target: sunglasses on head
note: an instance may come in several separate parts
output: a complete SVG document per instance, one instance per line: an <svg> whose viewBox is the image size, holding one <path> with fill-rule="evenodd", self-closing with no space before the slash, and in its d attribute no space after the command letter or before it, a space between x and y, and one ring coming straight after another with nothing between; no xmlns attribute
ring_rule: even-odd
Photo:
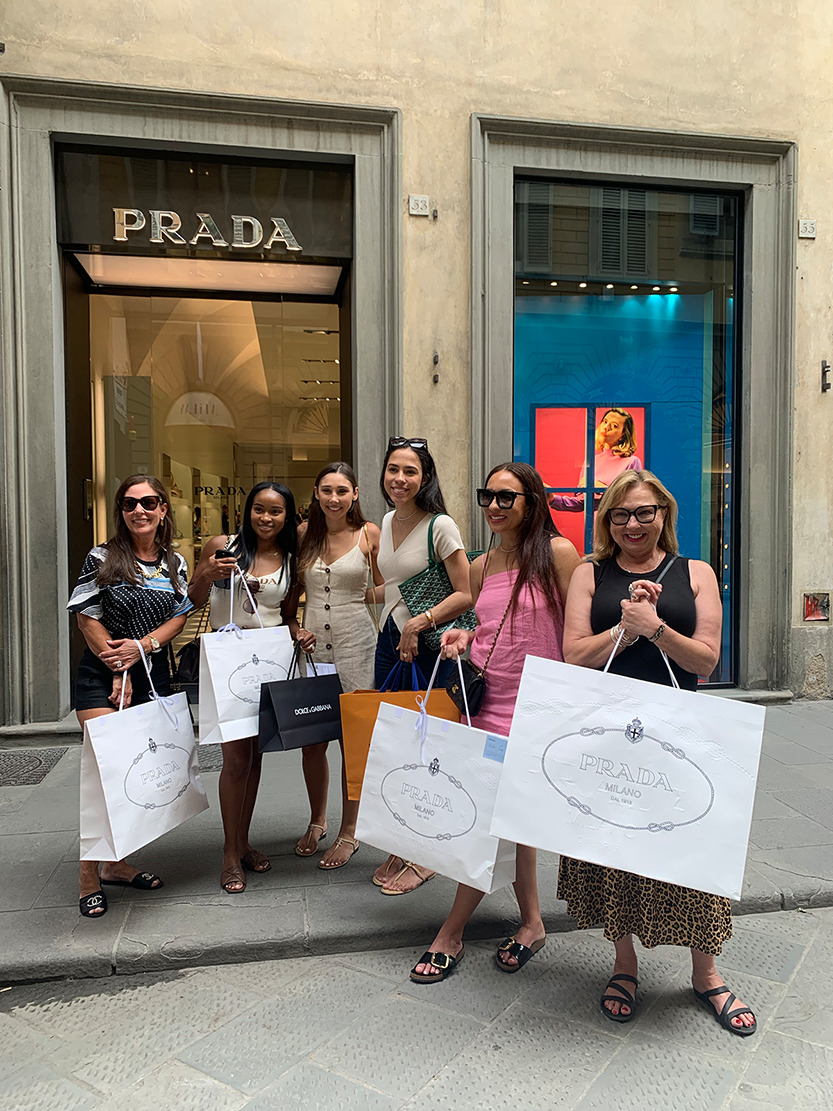
<svg viewBox="0 0 833 1111"><path fill-rule="evenodd" d="M120 509L125 512L133 512L139 505L147 511L152 511L158 508L163 499L157 495L148 495L140 498L126 496L121 499L119 505Z"/></svg>
<svg viewBox="0 0 833 1111"><path fill-rule="evenodd" d="M424 438L409 438L396 436L389 439L388 451L406 447L428 450L428 441Z"/></svg>
<svg viewBox="0 0 833 1111"><path fill-rule="evenodd" d="M517 498L528 498L532 496L527 492L519 492L508 490L495 491L489 488L479 488L476 492L477 503L480 508L488 508L491 504L493 500L497 502L498 507L502 509L511 509L514 505Z"/></svg>
<svg viewBox="0 0 833 1111"><path fill-rule="evenodd" d="M654 521L658 510L665 507L654 504L641 506L632 511L622 507L611 508L606 512L610 523L620 526L628 524L632 515L640 523L646 524Z"/></svg>

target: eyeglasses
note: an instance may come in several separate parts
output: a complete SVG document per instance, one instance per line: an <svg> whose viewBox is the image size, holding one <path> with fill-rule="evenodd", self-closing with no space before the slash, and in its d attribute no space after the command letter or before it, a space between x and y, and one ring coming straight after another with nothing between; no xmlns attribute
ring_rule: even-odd
<svg viewBox="0 0 833 1111"><path fill-rule="evenodd" d="M480 508L488 508L494 499L497 503L498 507L502 509L512 509L518 497L528 498L532 495L526 492L519 492L508 490L495 491L488 488L481 488L476 490L477 503Z"/></svg>
<svg viewBox="0 0 833 1111"><path fill-rule="evenodd" d="M159 496L155 495L148 495L137 499L134 497L123 497L119 502L120 509L124 512L133 512L139 505L147 511L152 511L158 508L163 499Z"/></svg>
<svg viewBox="0 0 833 1111"><path fill-rule="evenodd" d="M666 507L654 504L641 506L632 511L623 507L611 508L607 512L609 522L618 526L627 525L633 516L638 523L646 524L654 521L658 510Z"/></svg>
<svg viewBox="0 0 833 1111"><path fill-rule="evenodd" d="M388 451L404 447L408 447L428 450L428 439L421 438L391 437L389 440Z"/></svg>

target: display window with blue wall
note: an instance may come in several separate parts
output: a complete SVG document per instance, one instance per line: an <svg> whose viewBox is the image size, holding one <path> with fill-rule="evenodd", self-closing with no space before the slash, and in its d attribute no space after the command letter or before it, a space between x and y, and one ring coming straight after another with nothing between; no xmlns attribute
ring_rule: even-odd
<svg viewBox="0 0 833 1111"><path fill-rule="evenodd" d="M737 368L740 220L738 194L647 189L605 182L596 184L518 178L515 183L514 458L532 463L543 476L556 526L583 552L591 551L595 508L604 489L621 470L646 468L654 472L676 497L680 510L678 530L681 554L709 562L716 573L724 608L721 659L708 682L730 685L734 680L735 624L732 599L738 570L733 560L734 476L738 439L735 418L738 377Z"/></svg>

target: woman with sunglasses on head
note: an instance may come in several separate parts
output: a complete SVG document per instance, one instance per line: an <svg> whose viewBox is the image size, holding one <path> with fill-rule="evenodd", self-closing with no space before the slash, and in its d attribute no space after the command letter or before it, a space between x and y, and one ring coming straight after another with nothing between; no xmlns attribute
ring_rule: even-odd
<svg viewBox="0 0 833 1111"><path fill-rule="evenodd" d="M234 624L244 629L287 625L294 640L301 634L294 612L290 615L288 598L294 585L297 541L295 501L292 492L284 485L266 480L253 487L246 500L240 529L234 537L218 536L207 542L188 590L191 600L196 607L204 605L210 594L210 623L213 630L228 624L230 612ZM260 781L262 762L256 736L222 743L223 765L219 781L219 795L224 831L223 865L219 884L229 894L243 893L247 885L243 869L261 874L271 868L270 860L249 843L249 831ZM231 571L235 572L234 597L229 597ZM245 576L248 593L240 581L240 575Z"/></svg>
<svg viewBox="0 0 833 1111"><path fill-rule="evenodd" d="M603 497L597 517L594 552L574 575L567 603L564 644L566 662L601 670L618 642L611 672L664 685L672 683L660 651L665 651L681 689L696 691L699 675L709 676L719 660L722 621L722 604L715 574L707 562L679 557L676 533L677 502L664 485L650 471L628 471L614 480ZM691 948L693 987L699 999L712 1010L722 1026L734 1035L747 1036L756 1031L755 1015L724 986L714 962L732 931L729 899L562 856L558 892L581 929L604 924L605 936L615 944L615 966L599 1005L607 1018L620 1023L629 1022L636 1012L637 958L633 943L634 933L646 949L667 943Z"/></svg>
<svg viewBox="0 0 833 1111"><path fill-rule="evenodd" d="M391 509L382 522L378 561L379 571L384 581L384 603L375 655L375 686L378 690L399 660L408 665L415 662L427 680L440 652L425 645L425 633L459 616L471 607L468 560L458 526L447 513L433 457L424 438L391 437L384 459L380 483L383 497ZM430 563L429 538L431 534L436 558L444 563L452 588L450 595L425 612L412 616L398 588L412 577L426 570ZM414 863L391 855L374 874L373 881L387 895L398 895L410 892L435 875ZM440 665L436 683L442 687L452 665L450 661Z"/></svg>
<svg viewBox="0 0 833 1111"><path fill-rule="evenodd" d="M75 613L87 646L80 661L75 684L75 707L79 723L118 711L123 694L124 707L149 702L151 691L138 643L149 661L154 686L160 695L171 694L167 646L182 630L191 607L187 592L187 567L182 556L174 551L170 498L164 485L152 475L136 474L126 479L117 490L113 511L114 537L89 552L67 608ZM83 861L80 868L80 914L98 918L107 911L107 901L101 887L108 884L155 890L163 882L149 871L140 873L124 861L104 862Z"/></svg>
<svg viewBox="0 0 833 1111"><path fill-rule="evenodd" d="M485 486L476 496L492 534L488 552L471 564L470 583L478 622L474 632L454 629L442 634L442 655L453 661L470 647L470 662L485 672L486 692L474 726L506 737L510 730L526 654L561 660L564 604L570 579L580 560L573 543L558 534L548 512L545 488L539 473L527 464L511 462L496 466L487 477ZM495 957L499 970L514 974L544 945L545 933L538 898L535 848L518 845L514 888L521 916L520 928L498 947ZM429 948L411 972L413 982L438 983L456 967L464 953L463 932L484 893L460 883L451 912Z"/></svg>
<svg viewBox="0 0 833 1111"><path fill-rule="evenodd" d="M287 612L294 619L301 590L305 592L304 617L306 628L298 633L298 642L316 661L335 665L344 692L373 688L377 628L367 604L377 591L367 589L370 569L381 584L377 563L380 533L377 526L366 521L361 510L357 477L347 462L333 462L324 467L316 478L307 520L299 528L299 581L294 588ZM298 856L312 856L327 832L326 810L329 784L328 743L303 747L303 770L311 808L311 823L294 848ZM323 870L344 867L359 848L355 833L359 803L348 799L346 777L342 760L342 814L338 837L317 864Z"/></svg>

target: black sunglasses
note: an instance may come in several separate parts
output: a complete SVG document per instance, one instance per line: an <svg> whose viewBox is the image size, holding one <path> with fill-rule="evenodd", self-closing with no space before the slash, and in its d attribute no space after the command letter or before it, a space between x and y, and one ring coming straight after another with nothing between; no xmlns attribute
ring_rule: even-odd
<svg viewBox="0 0 833 1111"><path fill-rule="evenodd" d="M607 512L608 519L611 524L620 526L628 524L632 515L640 523L646 524L654 521L658 510L666 507L654 504L641 506L632 511L628 510L623 507L610 508Z"/></svg>
<svg viewBox="0 0 833 1111"><path fill-rule="evenodd" d="M497 503L498 507L502 509L510 509L514 506L515 502L518 497L528 498L533 496L527 492L519 492L508 490L495 491L489 488L480 488L476 490L477 503L480 508L488 508L494 499Z"/></svg>
<svg viewBox="0 0 833 1111"><path fill-rule="evenodd" d="M396 436L389 439L388 451L408 447L428 450L428 441L424 438L409 438Z"/></svg>
<svg viewBox="0 0 833 1111"><path fill-rule="evenodd" d="M121 499L119 505L120 509L125 512L133 512L139 505L147 511L152 511L158 508L163 499L157 495L148 495L140 498L126 496Z"/></svg>

